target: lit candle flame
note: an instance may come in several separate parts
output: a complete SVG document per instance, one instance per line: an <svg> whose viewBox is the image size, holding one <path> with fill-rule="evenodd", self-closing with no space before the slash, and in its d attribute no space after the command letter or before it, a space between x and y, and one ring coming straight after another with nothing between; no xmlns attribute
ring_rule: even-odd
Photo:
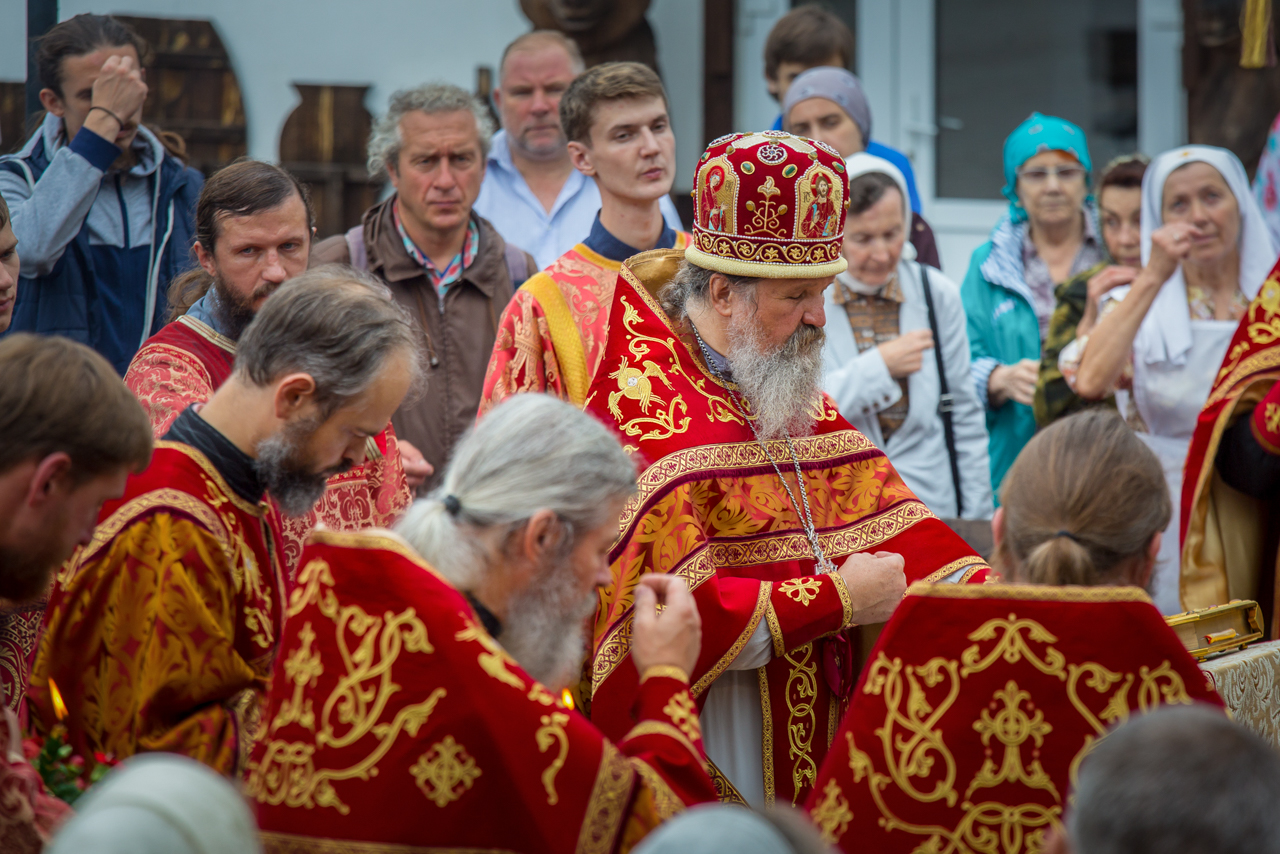
<svg viewBox="0 0 1280 854"><path fill-rule="evenodd" d="M575 705L572 693L567 688L562 690L562 695L561 699L564 706L570 710L574 709Z"/></svg>
<svg viewBox="0 0 1280 854"><path fill-rule="evenodd" d="M53 706L57 720L61 721L68 716L68 712L60 692L53 679L51 677L48 682Z"/></svg>

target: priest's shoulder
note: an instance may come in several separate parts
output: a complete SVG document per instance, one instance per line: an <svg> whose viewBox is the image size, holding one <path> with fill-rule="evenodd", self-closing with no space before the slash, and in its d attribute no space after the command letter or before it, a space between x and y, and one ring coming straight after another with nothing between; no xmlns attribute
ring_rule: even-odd
<svg viewBox="0 0 1280 854"><path fill-rule="evenodd" d="M433 613L470 612L470 606L460 592L429 564L399 535L387 529L366 529L355 533L316 529L310 536L300 559L299 585L305 584L304 579L327 572L323 583L330 583L337 589L387 600L388 607L411 605L420 611L429 610Z"/></svg>

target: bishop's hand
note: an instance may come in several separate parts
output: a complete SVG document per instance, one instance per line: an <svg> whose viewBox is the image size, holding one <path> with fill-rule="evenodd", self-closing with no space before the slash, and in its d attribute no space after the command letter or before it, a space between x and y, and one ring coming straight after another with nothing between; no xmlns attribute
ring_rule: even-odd
<svg viewBox="0 0 1280 854"><path fill-rule="evenodd" d="M838 570L847 587L853 608L852 623L858 625L881 623L887 620L903 597L907 585L904 571L905 563L901 555L879 550L873 554L859 553L849 556Z"/></svg>
<svg viewBox="0 0 1280 854"><path fill-rule="evenodd" d="M696 665L701 645L701 623L696 604L683 579L676 576L651 574L641 579L635 593L634 616L631 644L632 659L640 675L655 666L673 666L691 675Z"/></svg>

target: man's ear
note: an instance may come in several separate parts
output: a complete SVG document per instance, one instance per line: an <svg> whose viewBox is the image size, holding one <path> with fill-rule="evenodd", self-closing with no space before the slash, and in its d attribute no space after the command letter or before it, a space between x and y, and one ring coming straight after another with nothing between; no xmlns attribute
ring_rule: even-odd
<svg viewBox="0 0 1280 854"><path fill-rule="evenodd" d="M491 96L495 110L499 113L499 119L502 107L502 96L500 88L496 87L492 90Z"/></svg>
<svg viewBox="0 0 1280 854"><path fill-rule="evenodd" d="M531 516L522 533L521 544L522 556L536 566L541 566L546 559L557 547L561 530L556 514L551 509L540 509Z"/></svg>
<svg viewBox="0 0 1280 854"><path fill-rule="evenodd" d="M1005 524L1003 507L997 507L991 520L992 540L994 548L998 548L1003 538Z"/></svg>
<svg viewBox="0 0 1280 854"><path fill-rule="evenodd" d="M46 88L42 88L39 93L39 98L42 105L47 112L61 118L65 116L65 106L61 97L51 89Z"/></svg>
<svg viewBox="0 0 1280 854"><path fill-rule="evenodd" d="M770 77L766 76L766 87L769 94L776 101L780 102L779 93L779 83L776 77Z"/></svg>
<svg viewBox="0 0 1280 854"><path fill-rule="evenodd" d="M591 149L586 145L578 141L568 141L567 146L570 159L576 170L589 177L595 177L597 173L593 163Z"/></svg>
<svg viewBox="0 0 1280 854"><path fill-rule="evenodd" d="M709 305L719 314L723 317L728 318L732 316L732 290L728 278L719 272L713 273L709 281L707 300Z"/></svg>
<svg viewBox="0 0 1280 854"><path fill-rule="evenodd" d="M286 376L277 382L274 400L276 417L281 420L288 420L294 417L312 401L316 388L316 383L309 374L298 372Z"/></svg>
<svg viewBox="0 0 1280 854"><path fill-rule="evenodd" d="M207 250L199 240L194 241L194 247L197 260L202 269L211 276L216 277L216 265L213 254Z"/></svg>
<svg viewBox="0 0 1280 854"><path fill-rule="evenodd" d="M71 477L72 462L70 456L64 452L55 452L45 457L38 462L33 473L26 498L27 506L36 507L43 505L58 493L70 492L71 486Z"/></svg>

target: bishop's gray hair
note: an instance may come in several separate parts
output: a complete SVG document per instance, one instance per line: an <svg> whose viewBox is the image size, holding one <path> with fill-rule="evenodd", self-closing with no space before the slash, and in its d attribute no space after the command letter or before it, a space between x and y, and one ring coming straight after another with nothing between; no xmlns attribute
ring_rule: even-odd
<svg viewBox="0 0 1280 854"><path fill-rule="evenodd" d="M688 317L688 306L690 302L705 302L709 292L711 277L717 272L699 266L685 260L667 285L658 294L660 305L671 320L679 322ZM728 281L731 288L744 294L754 307L755 304L755 287L759 278L733 276L722 273Z"/></svg>
<svg viewBox="0 0 1280 854"><path fill-rule="evenodd" d="M331 264L313 268L282 284L264 303L237 343L234 372L257 386L265 386L289 372L308 373L316 383L314 398L323 419L368 389L393 353L404 353L409 359L409 372L415 382L421 375L420 335L404 310L396 304L385 284L370 275L344 265Z"/></svg>
<svg viewBox="0 0 1280 854"><path fill-rule="evenodd" d="M451 112L469 111L475 119L482 157L487 157L495 129L489 111L473 94L455 85L444 83L428 83L411 89L398 90L391 97L388 112L373 125L368 144L367 169L371 178L396 167L403 142L400 126L401 121L408 112L419 111L429 115Z"/></svg>
<svg viewBox="0 0 1280 854"><path fill-rule="evenodd" d="M607 523L612 506L635 491L636 473L634 464L608 429L593 417L564 402L544 394L520 394L502 403L481 419L458 443L437 489L410 508L396 528L424 559L462 590L472 586L493 555L485 549L504 548L509 537L541 509L553 510L565 526L561 547L567 554L577 536Z"/></svg>

